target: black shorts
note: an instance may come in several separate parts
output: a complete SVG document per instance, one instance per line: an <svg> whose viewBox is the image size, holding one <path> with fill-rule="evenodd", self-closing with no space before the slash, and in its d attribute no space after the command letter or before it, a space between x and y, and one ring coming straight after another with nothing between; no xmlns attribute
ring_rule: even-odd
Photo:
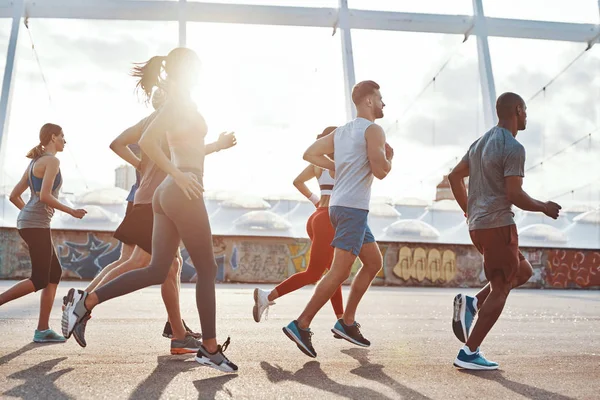
<svg viewBox="0 0 600 400"><path fill-rule="evenodd" d="M126 244L136 245L151 255L152 249L153 212L152 204L138 204L133 206L129 212L125 216L122 222L116 230L113 236L120 241Z"/></svg>

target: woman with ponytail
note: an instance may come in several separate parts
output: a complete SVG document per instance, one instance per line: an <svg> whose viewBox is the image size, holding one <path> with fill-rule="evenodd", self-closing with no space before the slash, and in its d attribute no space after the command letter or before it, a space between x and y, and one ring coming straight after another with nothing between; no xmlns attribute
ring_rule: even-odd
<svg viewBox="0 0 600 400"><path fill-rule="evenodd" d="M145 63L134 67L133 74L138 80L137 87L149 102L155 86L166 90L167 99L140 135L139 144L144 154L167 176L154 192L152 200L153 226L150 264L146 267L128 272L90 292L72 289L67 296L67 305L63 313L63 333L67 339L78 325L85 322L94 307L106 301L152 285L163 284L167 278L173 261L177 254L180 241L184 243L197 273L196 292L196 301L202 329L202 341L197 352L196 362L226 372L236 372L238 368L223 354L230 342L229 338L221 345L217 344L215 285L217 267L214 257L211 231L203 197L204 155L224 148L215 143L205 144L204 139L208 130L206 123L191 99L191 88L196 82L199 69L199 60L197 54L186 48L176 48L166 57L154 57ZM170 156L162 149L163 142L170 150Z"/></svg>
<svg viewBox="0 0 600 400"><path fill-rule="evenodd" d="M33 292L42 290L38 326L34 334L34 342L64 342L65 338L49 328L49 318L62 270L55 252L51 236L50 223L55 209L71 214L75 218L82 218L86 213L84 209L75 210L61 203L58 199L58 193L62 183L62 178L56 153L62 152L66 143L61 126L48 123L43 126L40 131L40 143L29 151L26 156L32 160L22 177L13 190L10 196L10 201L21 210L17 219L17 228L20 235L28 246L31 259L32 270L31 277L18 283L0 295L0 305L4 304ZM29 202L25 204L21 196L29 186L31 192Z"/></svg>

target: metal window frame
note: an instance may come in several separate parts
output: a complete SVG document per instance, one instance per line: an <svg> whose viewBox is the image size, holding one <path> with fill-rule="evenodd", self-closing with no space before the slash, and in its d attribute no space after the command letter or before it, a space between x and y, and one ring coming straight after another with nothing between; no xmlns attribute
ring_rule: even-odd
<svg viewBox="0 0 600 400"><path fill-rule="evenodd" d="M167 1L103 0L0 0L0 18L12 18L12 23L0 100L0 166L3 165L6 138L9 122L12 86L17 56L17 42L22 17L37 18L111 20L176 21L179 25L179 46L186 46L187 22L208 22L287 26L324 27L339 29L342 51L346 109L348 119L355 118L356 112L351 100L351 90L355 83L354 64L351 31L355 29L473 35L477 38L479 73L484 105L484 117L486 125L493 125L496 121L494 105L496 96L488 37L500 37L562 41L586 43L591 46L600 41L600 24L591 24L525 20L485 17L482 0L473 0L473 15L449 15L361 10L348 8L348 0L339 0L338 8L298 7L209 3L190 0Z"/></svg>

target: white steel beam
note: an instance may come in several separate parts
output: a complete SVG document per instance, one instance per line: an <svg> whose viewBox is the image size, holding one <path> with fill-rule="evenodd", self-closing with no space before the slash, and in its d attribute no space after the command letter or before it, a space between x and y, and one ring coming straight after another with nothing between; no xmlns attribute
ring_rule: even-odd
<svg viewBox="0 0 600 400"><path fill-rule="evenodd" d="M18 37L21 24L21 19L24 14L25 6L25 0L14 0L12 11L12 23L6 58L6 62L2 84L2 90L0 98L0 170L4 170L4 157L6 150L6 141L9 122L11 100L15 67Z"/></svg>
<svg viewBox="0 0 600 400"><path fill-rule="evenodd" d="M482 0L473 0L474 17L476 22L474 32L477 36L478 63L480 78L480 84L482 92L484 121L487 130L498 122L495 109L496 95L495 84L492 66L487 33L487 26L483 8Z"/></svg>
<svg viewBox="0 0 600 400"><path fill-rule="evenodd" d="M187 0L179 0L179 17L178 22L179 26L179 47L186 47L187 41L187 21L186 17L187 9Z"/></svg>
<svg viewBox="0 0 600 400"><path fill-rule="evenodd" d="M298 7L212 3L206 2L188 1L186 5L186 21L191 22L207 22L289 26L324 27L333 28L338 18L338 10L334 8ZM179 21L179 2L162 0L151 1L123 0L96 0L90 2L79 0L28 0L28 15L32 18L60 18L122 20ZM362 29L404 31L455 34L464 34L473 26L474 17L466 15L446 15L362 10L349 9L348 22L349 29ZM496 18L487 17L486 22L489 37L521 38L589 43L595 38L594 43L599 41L600 26L596 24L567 23ZM0 0L0 18L12 18L12 2L8 0Z"/></svg>
<svg viewBox="0 0 600 400"><path fill-rule="evenodd" d="M356 119L356 109L352 101L352 90L356 82L351 35L351 31L348 25L348 4L347 0L339 0L339 13L338 26L340 29L341 42L342 48L342 57L344 73L345 100L346 110L346 116L348 120Z"/></svg>

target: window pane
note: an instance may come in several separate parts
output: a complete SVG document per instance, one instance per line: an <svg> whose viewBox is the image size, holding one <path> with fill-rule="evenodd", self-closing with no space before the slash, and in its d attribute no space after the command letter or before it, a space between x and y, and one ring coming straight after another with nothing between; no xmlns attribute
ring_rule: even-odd
<svg viewBox="0 0 600 400"><path fill-rule="evenodd" d="M573 0L569 1L559 0L529 0L525 1L517 0L484 0L484 13L488 16L492 17L539 20L563 22L588 23L597 24L599 21L599 5L597 0Z"/></svg>
<svg viewBox="0 0 600 400"><path fill-rule="evenodd" d="M192 2L197 1L207 2L214 3L225 3L257 5L288 6L303 7L325 7L329 8L338 6L338 0L187 0Z"/></svg>
<svg viewBox="0 0 600 400"><path fill-rule="evenodd" d="M518 140L522 142L527 152L526 171L525 186L533 194L546 198L582 185L599 175L582 173L582 165L588 171L600 171L600 161L597 156L597 150L600 143L600 131L595 131L589 140L585 139L572 147L568 147L574 142L600 127L600 50L595 48L586 52L563 73L563 69L585 50L586 44L532 40L497 38L490 38L490 47L497 94L510 91L520 94L527 103L528 124L526 130L518 134ZM551 158L557 152L563 153Z"/></svg>
<svg viewBox="0 0 600 400"><path fill-rule="evenodd" d="M62 169L65 179L62 191L80 193L87 188L113 187L115 178L115 168L124 163L109 150L109 144L118 134L151 111L138 100L134 92L135 80L128 75L133 62L144 61L156 54L165 54L177 44L177 23L121 21L51 20L30 19L29 25L42 70L34 57L28 32L22 27L19 37L17 53L18 57L11 110L5 169L14 181L20 177L27 165L26 152L39 143L39 129L46 122L55 122L63 127L67 142L64 153L60 155ZM42 78L42 71L47 83L47 87Z"/></svg>
<svg viewBox="0 0 600 400"><path fill-rule="evenodd" d="M339 35L331 37L331 29L195 23L188 23L188 46L197 51L203 63L202 80L196 93L199 107L209 126L209 140L213 140L221 131L235 131L239 144L226 153L207 157L205 181L208 190L234 190L260 195L287 193L297 194L292 185L293 178L308 165L301 158L305 149L326 126L345 123L343 74Z"/></svg>
<svg viewBox="0 0 600 400"><path fill-rule="evenodd" d="M419 13L445 14L456 15L473 15L472 0L458 0L446 1L424 0L417 1L407 0L349 0L348 3L349 8L360 9L384 11L406 12Z"/></svg>
<svg viewBox="0 0 600 400"><path fill-rule="evenodd" d="M481 135L484 129L478 73L476 45L474 37L462 44L463 36L396 32L383 32L358 30L353 32L353 36L357 81L371 79L379 83L386 106L384 110L385 118L379 121L387 133L389 142L395 149L394 167L389 177L382 181L376 181L372 194L393 198L415 196L431 202L435 197L435 187L456 163L456 157L462 157L471 142ZM442 69L433 84L433 77Z"/></svg>

